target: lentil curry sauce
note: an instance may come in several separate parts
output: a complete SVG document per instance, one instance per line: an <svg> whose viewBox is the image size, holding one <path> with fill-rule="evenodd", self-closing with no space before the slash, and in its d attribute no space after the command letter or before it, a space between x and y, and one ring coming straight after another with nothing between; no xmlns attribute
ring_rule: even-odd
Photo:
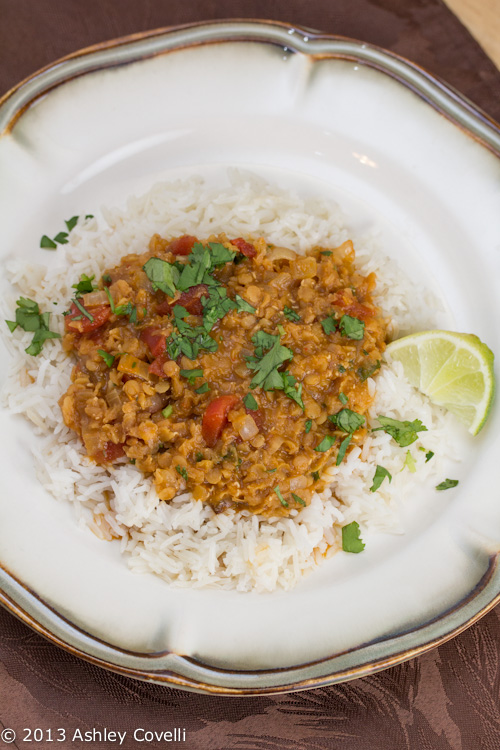
<svg viewBox="0 0 500 750"><path fill-rule="evenodd" d="M168 501L181 492L191 491L195 499L210 503L218 513L232 507L269 516L284 515L309 503L313 492L324 489L323 468L344 459L345 451L365 437L364 417L371 403L367 380L378 368L385 345L387 323L371 298L377 280L373 272L365 277L356 271L354 250L350 240L335 248L315 247L302 256L287 248L268 245L263 237L253 242L217 235L201 242L189 235L167 240L154 235L145 254L125 256L119 265L107 271L96 285L86 276L76 285L76 297L66 315L63 347L76 358L71 385L60 401L64 422L80 436L89 457L102 465L127 460L153 479L160 500Z"/></svg>

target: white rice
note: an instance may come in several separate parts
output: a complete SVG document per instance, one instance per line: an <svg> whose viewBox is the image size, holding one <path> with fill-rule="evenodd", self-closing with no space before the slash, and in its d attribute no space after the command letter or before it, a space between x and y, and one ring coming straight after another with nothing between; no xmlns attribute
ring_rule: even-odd
<svg viewBox="0 0 500 750"><path fill-rule="evenodd" d="M58 400L70 384L71 367L58 339L48 341L36 359L23 352L33 336L18 329L5 339L12 354L12 367L3 395L4 404L13 412L29 418L41 438L35 453L38 478L56 499L73 503L78 519L102 539L118 538L132 571L156 573L171 584L195 587L215 586L243 591L270 591L278 587L290 590L306 572L340 548L341 527L356 519L364 530L400 531L397 511L414 485L414 477L404 465L408 448L400 448L384 431L369 433L362 448L354 447L339 467L330 467L331 486L321 494L315 494L309 506L287 518L269 519L242 512L214 513L211 507L182 494L169 503L158 501L152 482L128 463L105 470L86 459L80 441L62 422ZM208 188L201 178L155 185L145 196L130 198L125 209L103 209L104 227L95 219L79 222L70 234L70 243L57 249L57 267L30 266L20 259L10 259L6 265L15 287L4 311L10 319L18 294L37 300L42 310L64 311L72 294L71 286L84 273L100 277L106 268L116 265L124 254L144 251L153 233L168 237L187 233L203 237L223 232L233 236L265 236L270 242L303 251L315 244L335 246L354 238L358 268L363 272L376 271L378 279L376 300L393 322L394 333L433 327L429 310L436 309L436 300L423 299L395 263L380 255L370 240L354 237L346 230L338 207L322 199L303 199L273 186L254 176L230 171L230 185L221 191ZM378 376L368 384L376 393L369 422L379 413L399 419L421 419L428 429L411 448L419 484L443 479L443 460L457 454L453 417L434 405L408 384L398 363L384 364ZM386 479L376 493L369 490L378 463L394 476L391 484ZM52 314L51 329L63 331L63 316ZM422 447L435 453L433 460L426 462Z"/></svg>

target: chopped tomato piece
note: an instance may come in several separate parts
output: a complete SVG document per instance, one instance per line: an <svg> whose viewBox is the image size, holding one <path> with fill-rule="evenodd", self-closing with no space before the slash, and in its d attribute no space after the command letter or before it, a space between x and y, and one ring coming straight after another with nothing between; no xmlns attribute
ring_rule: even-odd
<svg viewBox="0 0 500 750"><path fill-rule="evenodd" d="M170 358L165 350L156 357L149 367L149 373L155 375L156 375L160 378L165 378L167 377L163 369L163 365L170 360Z"/></svg>
<svg viewBox="0 0 500 750"><path fill-rule="evenodd" d="M124 456L123 444L117 444L109 441L105 443L103 450L98 452L94 457L95 461L98 463L111 463L120 458Z"/></svg>
<svg viewBox="0 0 500 750"><path fill-rule="evenodd" d="M249 243L242 238L238 238L230 240L230 243L238 248L239 252L247 257L252 258L257 254L255 248L253 244Z"/></svg>
<svg viewBox="0 0 500 750"><path fill-rule="evenodd" d="M333 305L340 308L344 313L364 321L368 318L375 316L376 312L356 300L352 297L351 290L347 294L345 289L336 292L333 298Z"/></svg>
<svg viewBox="0 0 500 750"><path fill-rule="evenodd" d="M208 287L204 284L200 284L190 288L181 294L179 298L175 302L171 303L167 301L161 302L157 309L157 313L162 315L171 313L175 305L183 306L190 314L197 315L203 315L203 306L200 299L204 296L208 297Z"/></svg>
<svg viewBox="0 0 500 750"><path fill-rule="evenodd" d="M141 340L144 341L149 348L153 357L157 357L165 351L167 335L158 328L152 326L148 326L141 331L140 336Z"/></svg>
<svg viewBox="0 0 500 750"><path fill-rule="evenodd" d="M65 319L65 327L67 331L75 332L83 334L94 331L106 323L109 318L111 313L111 309L109 305L105 305L92 307L92 312L88 311L92 318L92 320L85 316L73 302L69 312Z"/></svg>
<svg viewBox="0 0 500 750"><path fill-rule="evenodd" d="M167 249L171 251L175 255L187 256L191 251L194 244L198 241L196 237L188 235L183 235L170 243Z"/></svg>
<svg viewBox="0 0 500 750"><path fill-rule="evenodd" d="M204 414L202 422L202 435L206 443L210 447L214 447L217 441L220 437L225 426L227 424L229 411L240 401L240 397L233 395L225 395L212 400L207 407Z"/></svg>

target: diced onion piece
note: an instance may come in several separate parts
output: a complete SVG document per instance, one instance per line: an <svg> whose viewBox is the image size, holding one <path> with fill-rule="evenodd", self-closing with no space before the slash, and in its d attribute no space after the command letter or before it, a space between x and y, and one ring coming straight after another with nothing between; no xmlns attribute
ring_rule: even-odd
<svg viewBox="0 0 500 750"><path fill-rule="evenodd" d="M104 305L109 304L109 299L105 291L96 291L82 295L82 302L86 308L100 305Z"/></svg>
<svg viewBox="0 0 500 750"><path fill-rule="evenodd" d="M290 249L285 247L278 246L274 247L268 251L267 256L270 260L283 260L281 259L290 260L295 260L297 257L297 253Z"/></svg>
<svg viewBox="0 0 500 750"><path fill-rule="evenodd" d="M259 429L256 424L253 418L249 415L245 415L241 422L238 426L238 432L241 438L246 441L253 438L259 433Z"/></svg>
<svg viewBox="0 0 500 750"><path fill-rule="evenodd" d="M125 374L145 380L150 380L149 368L149 364L141 360L130 354L122 354L117 367L118 371L122 372Z"/></svg>

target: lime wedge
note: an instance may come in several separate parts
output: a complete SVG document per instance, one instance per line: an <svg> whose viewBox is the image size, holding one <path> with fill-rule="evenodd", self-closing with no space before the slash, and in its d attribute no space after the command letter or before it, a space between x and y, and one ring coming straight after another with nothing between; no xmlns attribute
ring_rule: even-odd
<svg viewBox="0 0 500 750"><path fill-rule="evenodd" d="M476 335L437 330L413 334L390 343L387 348L387 352L393 360L401 362L406 376L410 382L429 398L433 403L442 406L456 415L467 427L470 433L477 434L483 426L491 408L494 392L494 375L493 368L494 356L490 349Z"/></svg>

